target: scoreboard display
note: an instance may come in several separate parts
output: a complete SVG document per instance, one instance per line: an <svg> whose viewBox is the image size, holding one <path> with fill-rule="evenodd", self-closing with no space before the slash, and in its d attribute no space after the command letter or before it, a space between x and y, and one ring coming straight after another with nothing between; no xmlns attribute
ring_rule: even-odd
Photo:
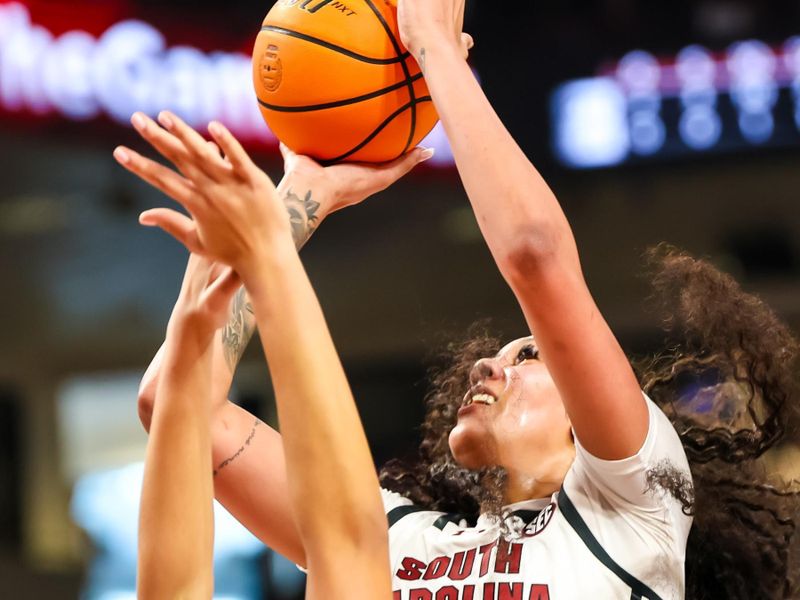
<svg viewBox="0 0 800 600"><path fill-rule="evenodd" d="M757 40L738 41L719 53L697 45L687 46L674 57L659 57L642 50L631 51L615 64L603 69L596 77L567 82L556 89L551 99L553 148L558 161L569 168L586 169L686 158L713 153L741 153L765 148L800 146L800 39L799 35L776 47Z"/></svg>

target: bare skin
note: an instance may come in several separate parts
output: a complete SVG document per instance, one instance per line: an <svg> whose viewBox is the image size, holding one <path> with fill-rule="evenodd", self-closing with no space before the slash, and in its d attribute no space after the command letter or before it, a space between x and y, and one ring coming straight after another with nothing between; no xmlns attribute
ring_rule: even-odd
<svg viewBox="0 0 800 600"><path fill-rule="evenodd" d="M160 402L154 413L151 434L148 442L141 501L138 554L137 591L139 598L210 598L213 594L213 488L209 460L211 452L210 416L211 412L210 372L212 350L216 330L225 322L227 309L240 282L234 271L193 255L189 260L180 295L172 314L164 352L165 376L159 383Z"/></svg>

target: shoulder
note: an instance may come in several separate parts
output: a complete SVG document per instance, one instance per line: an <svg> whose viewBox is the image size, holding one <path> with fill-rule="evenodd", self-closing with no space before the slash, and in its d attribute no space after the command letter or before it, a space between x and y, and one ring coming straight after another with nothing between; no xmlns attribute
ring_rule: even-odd
<svg viewBox="0 0 800 600"><path fill-rule="evenodd" d="M688 487L692 485L691 473L687 457L679 437L671 422L655 403L645 396L649 415L648 433L642 446L635 455L621 460L611 461L603 460L593 456L576 441L576 459L565 481L564 488L580 503L582 497L586 499L587 508L604 509L666 524L671 523L681 538L687 535L692 520L684 514L679 503L668 490L658 485L661 480L683 481Z"/></svg>
<svg viewBox="0 0 800 600"><path fill-rule="evenodd" d="M619 460L603 460L592 455L581 445L580 440L576 438L576 457L575 464L576 470L583 468L588 472L595 483L612 483L616 479L622 479L640 473L644 473L667 461L680 471L689 473L689 465L683 446L677 433L669 419L654 402L645 396L649 419L647 435L640 449L632 456ZM624 427L625 423L619 423L620 428Z"/></svg>

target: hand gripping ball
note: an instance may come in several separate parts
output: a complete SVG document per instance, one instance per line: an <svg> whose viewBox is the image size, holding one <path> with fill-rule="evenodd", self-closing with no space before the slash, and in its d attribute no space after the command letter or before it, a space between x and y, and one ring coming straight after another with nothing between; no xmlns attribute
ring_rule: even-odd
<svg viewBox="0 0 800 600"><path fill-rule="evenodd" d="M418 65L400 42L394 5L390 0L279 0L266 17L256 41L253 57L254 82L261 112L273 133L295 152L311 156L324 163L346 161L382 162L395 159L415 147L432 129L438 118Z"/></svg>

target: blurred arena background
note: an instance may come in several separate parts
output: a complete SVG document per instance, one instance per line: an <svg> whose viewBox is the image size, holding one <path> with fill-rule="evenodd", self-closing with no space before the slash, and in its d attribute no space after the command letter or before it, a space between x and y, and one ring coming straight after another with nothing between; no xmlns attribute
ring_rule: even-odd
<svg viewBox="0 0 800 600"><path fill-rule="evenodd" d="M160 343L185 263L185 252L166 235L137 226L137 214L164 201L116 165L110 153L117 143L138 144L126 121L134 110L173 109L197 126L217 117L231 126L271 175L281 176L276 142L260 120L249 80L249 48L272 2L188 0L0 0L0 457L0 598L77 598L112 600L134 598L136 510L145 440L135 411L138 380ZM469 1L466 29L477 39L471 63L503 120L555 189L574 227L590 288L629 354L643 354L662 341L658 326L645 309L640 255L649 246L664 240L716 261L800 330L800 36L800 2L789 0L653 0L544 0L505 2ZM413 448L422 412L426 370L446 341L462 334L472 321L488 317L503 337L518 336L525 326L480 237L440 130L428 142L437 147L437 159L377 198L330 218L303 252L352 383L378 462ZM302 598L302 575L219 513L217 539L217 597L233 600ZM252 343L235 382L234 397L274 425L274 406L260 350ZM792 444L771 456L777 470L792 478L800 471Z"/></svg>

